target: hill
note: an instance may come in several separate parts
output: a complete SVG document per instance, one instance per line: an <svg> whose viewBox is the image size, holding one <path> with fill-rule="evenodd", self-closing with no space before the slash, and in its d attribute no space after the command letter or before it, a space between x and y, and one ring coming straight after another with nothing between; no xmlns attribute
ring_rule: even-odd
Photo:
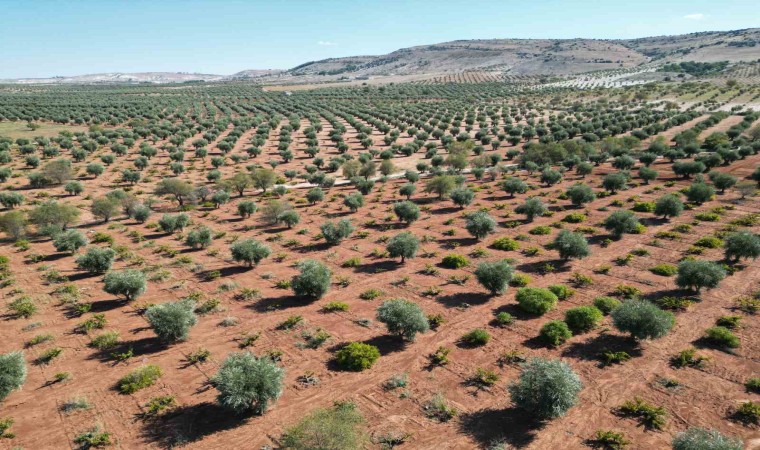
<svg viewBox="0 0 760 450"><path fill-rule="evenodd" d="M672 36L659 36L624 40L574 39L508 39L462 40L403 48L384 55L353 56L306 62L288 70L244 70L231 75L160 72L130 73L106 73L64 77L0 80L7 83L107 84L120 83L168 83L252 80L275 84L290 83L308 83L377 77L395 77L398 82L473 71L497 73L512 77L539 75L570 75L603 70L631 69L639 67L686 61L707 62L726 61L730 63L760 61L760 28L740 30L703 32Z"/></svg>

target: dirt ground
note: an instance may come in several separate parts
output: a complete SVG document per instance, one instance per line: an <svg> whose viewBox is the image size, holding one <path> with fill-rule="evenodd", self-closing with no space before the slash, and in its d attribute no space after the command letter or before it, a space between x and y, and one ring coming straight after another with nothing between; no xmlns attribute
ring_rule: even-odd
<svg viewBox="0 0 760 450"><path fill-rule="evenodd" d="M18 189L29 199L57 198L79 206L83 214L78 228L87 234L106 233L125 249L113 268L144 268L153 278L146 293L131 305L102 291L102 278L77 271L73 255L57 253L49 240L33 240L25 252L4 242L0 254L8 256L15 284L1 289L6 303L23 293L33 297L41 310L28 320L6 316L0 327L0 353L20 349L36 334L51 333L55 340L25 348L30 373L22 391L11 394L0 407L0 417L13 417L15 438L0 440L0 448L52 449L72 447L73 437L97 424L112 435L115 448L160 448L183 444L198 449L261 448L276 444L282 432L314 408L328 406L337 400L355 400L374 437L396 434L408 437L400 448L421 449L485 448L498 440L523 449L585 448L599 428L623 431L635 449L667 449L674 434L699 425L750 440L759 430L730 419L740 402L760 399L742 386L748 378L760 375L760 324L755 316L744 315L737 333L742 345L731 353L702 345L700 339L718 317L734 314L735 299L760 290L760 263L747 260L717 288L703 292L687 310L679 312L672 333L654 342L637 342L614 330L608 317L596 330L575 336L558 348L546 348L536 337L547 320L562 319L567 308L591 304L595 297L610 294L619 285L635 286L646 296L685 295L676 289L673 277L654 276L648 269L660 263L676 264L697 239L723 229L730 221L760 211L760 197L740 200L733 190L668 221L659 220L649 213L636 213L648 230L602 246L607 235L600 223L620 200L625 208L682 189L691 182L675 177L663 159L653 165L660 177L648 186L635 177L630 188L577 209L557 196L579 180L601 192L601 178L614 169L605 163L583 180L569 171L560 185L541 187L537 174L517 173L535 188L511 199L491 179L476 180L469 174L466 182L476 191L476 200L465 211L418 189L412 200L422 207L421 219L404 228L391 212L403 180L378 183L364 207L352 214L342 204L342 196L355 190L349 186L328 189L325 201L312 206L301 201L306 190L296 188L287 194L302 218L293 229L263 225L257 217L242 220L235 214L238 201L251 199L264 203L252 190L217 209L199 207L190 212L194 225L208 225L218 236L207 250L189 250L176 235L166 235L150 227L163 213L178 211L166 198L154 204L155 213L145 225L120 217L108 223L95 222L89 211L90 200L118 187L119 170L132 166L133 153L95 179L83 179L88 197L66 197L61 187L45 190L24 189L24 178L11 178L5 188ZM215 405L216 391L208 382L229 353L239 350L243 337L261 333L249 350L258 355L277 350L286 373L284 394L263 417L235 417ZM546 423L533 422L511 404L506 387L519 376L519 365L498 363L501 355L517 349L522 355L561 358L580 374L584 387L578 404L563 417ZM510 258L517 273L530 275L532 287L567 284L573 272L592 277L593 282L540 318L524 314L515 306L516 287L499 296L489 297L471 274L479 261ZM220 306L200 318L186 342L164 347L156 338L139 311L147 305L177 300L194 294L202 302L218 298ZM400 297L416 301L428 315L442 314L444 324L407 344L392 336L375 319L375 311L383 300ZM275 284L296 274L295 263L305 258L321 260L333 271L333 288L322 300L307 303ZM338 371L331 361L335 349L350 340L375 344L383 355L371 369L358 373ZM572 230L582 226L598 230L589 234L592 256L579 261L562 262L555 251L544 248L562 227ZM634 419L617 415L617 407L636 396L668 410L664 431L647 431ZM267 242L273 254L252 270L232 262L228 243L244 236ZM417 257L403 264L381 255L386 237L409 230L424 241ZM145 364L159 365L164 373L157 383L132 395L120 395L113 386L120 377ZM487 207L501 225L495 234L479 242L464 231L463 212ZM50 282L51 270L69 279L92 305L92 312L75 318L54 291L65 282ZM88 345L92 337L104 331L117 331L122 339L119 350L134 349L134 357L121 363ZM350 218L358 232L339 245L330 247L317 237L322 222ZM459 413L449 422L439 423L425 417L423 404L440 392ZM552 214L529 223L512 210L529 195L540 195ZM678 352L693 346L710 359L702 368L675 369L668 361ZM159 395L175 395L179 407L156 420L145 416L148 400ZM169 157L163 152L150 163L158 170L132 190L145 197L168 170ZM484 248L484 256L469 256L470 266L455 270L440 267L441 258L450 253L470 254ZM479 389L467 382L478 367L495 371L500 378L494 387ZM759 154L718 169L745 178L760 164ZM472 348L460 344L463 333L482 327L492 335L488 345ZM73 330L94 313L106 314L106 328L86 335ZM211 165L190 159L184 178L202 184ZM330 341L318 349L303 348L304 336L318 329L329 331ZM632 360L603 368L598 354L606 350L629 352ZM495 237L520 237L519 251L501 251L489 248ZM296 159L278 170L303 166L311 160L302 157L303 134L294 133ZM449 365L432 367L428 356L441 346L451 348ZM68 414L59 410L65 401L86 397L92 408ZM691 231L672 241L654 236L680 224L694 224ZM382 383L397 374L408 374L408 388L388 391ZM203 364L188 364L187 355L200 348L208 349L212 356ZM54 346L64 351L49 364L32 364L33 360ZM695 214L723 206L718 222L696 221ZM494 315L505 310L518 319L509 327L494 326ZM338 153L329 143L329 122L318 135L327 157ZM331 300L349 303L347 312L326 313L321 310ZM570 212L584 212L588 219L579 225L560 221ZM262 160L276 154L277 131L271 132ZM295 314L304 319L296 329L283 330L278 325ZM636 249L647 250L623 266L613 261ZM260 299L238 300L242 288L258 289ZM722 260L722 249L707 249L699 258ZM372 288L382 292L378 298L363 301L359 295ZM550 235L532 235L529 231L541 225L551 225ZM72 374L69 382L52 382L60 371ZM319 384L307 385L298 380L304 375L316 376ZM413 167L415 157L396 161L399 168ZM350 126L345 140L356 148L355 131ZM342 267L353 256L362 259L357 268ZM222 277L208 281L206 275L217 269ZM677 380L677 387L666 387L662 380ZM728 118L717 125L722 129L734 122ZM532 246L539 250L533 257L524 252ZM371 136L380 149L382 135Z"/></svg>

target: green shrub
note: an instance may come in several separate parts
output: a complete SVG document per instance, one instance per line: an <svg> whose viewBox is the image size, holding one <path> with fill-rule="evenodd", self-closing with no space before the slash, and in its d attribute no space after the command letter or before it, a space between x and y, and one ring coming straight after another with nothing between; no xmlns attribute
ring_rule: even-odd
<svg viewBox="0 0 760 450"><path fill-rule="evenodd" d="M529 230L529 234L534 235L547 235L551 234L552 228L548 226L538 226Z"/></svg>
<svg viewBox="0 0 760 450"><path fill-rule="evenodd" d="M593 302L594 306L601 311L604 315L608 315L617 307L622 303L613 297L601 296L595 298Z"/></svg>
<svg viewBox="0 0 760 450"><path fill-rule="evenodd" d="M730 331L729 329L722 326L716 326L710 328L705 331L705 340L714 345L726 348L736 348L740 346L739 338Z"/></svg>
<svg viewBox="0 0 760 450"><path fill-rule="evenodd" d="M552 320L544 324L540 330L539 337L547 344L555 347L562 344L573 335L565 322L558 320Z"/></svg>
<svg viewBox="0 0 760 450"><path fill-rule="evenodd" d="M132 394L142 389L153 385L162 374L161 368L155 365L147 365L134 370L122 378L117 383L117 389L123 394Z"/></svg>
<svg viewBox="0 0 760 450"><path fill-rule="evenodd" d="M633 398L635 399L624 402L620 407L620 411L623 415L637 417L645 427L649 429L662 430L665 424L667 414L664 408L655 406L637 397Z"/></svg>
<svg viewBox="0 0 760 450"><path fill-rule="evenodd" d="M486 344L490 341L491 336L486 330L478 328L471 331L462 336L461 340L465 344L471 346L482 346Z"/></svg>
<svg viewBox="0 0 760 450"><path fill-rule="evenodd" d="M17 298L8 304L8 309L12 312L13 317L18 318L28 318L34 315L38 310L37 306L32 299L28 296L22 296Z"/></svg>
<svg viewBox="0 0 760 450"><path fill-rule="evenodd" d="M380 357L380 353L377 347L359 342L351 342L336 352L335 359L338 366L345 370L356 371L362 371L371 367L376 361Z"/></svg>
<svg viewBox="0 0 760 450"><path fill-rule="evenodd" d="M90 345L95 348L101 350L105 350L113 348L117 346L119 342L119 333L114 331L102 333L91 340Z"/></svg>
<svg viewBox="0 0 760 450"><path fill-rule="evenodd" d="M523 365L518 380L509 386L509 392L512 400L516 406L527 411L537 418L542 419L551 419L563 416L578 401L578 395L582 388L580 377L565 363L559 360L551 360L540 358L534 358L529 360Z"/></svg>
<svg viewBox="0 0 760 450"><path fill-rule="evenodd" d="M559 300L565 300L571 297L575 294L575 290L565 285L558 284L556 285L550 285L548 288L552 293L556 295Z"/></svg>
<svg viewBox="0 0 760 450"><path fill-rule="evenodd" d="M737 410L734 415L739 421L746 423L751 423L756 424L760 423L760 403L751 401L748 401L743 403Z"/></svg>
<svg viewBox="0 0 760 450"><path fill-rule="evenodd" d="M428 401L423 404L423 409L427 417L440 422L447 422L457 415L457 410L450 406L448 402L441 393L435 395Z"/></svg>
<svg viewBox="0 0 760 450"><path fill-rule="evenodd" d="M249 352L233 352L225 359L216 375L212 378L211 383L219 392L217 400L223 407L237 414L251 412L256 415L261 415L266 411L270 403L275 401L281 396L285 371L279 367L269 358L265 357L257 358Z"/></svg>
<svg viewBox="0 0 760 450"><path fill-rule="evenodd" d="M328 303L323 306L323 311L328 312L337 312L339 311L344 312L349 310L349 306L348 303L336 301L333 301Z"/></svg>
<svg viewBox="0 0 760 450"><path fill-rule="evenodd" d="M444 257L442 261L442 266L452 269L457 269L469 265L469 260L465 256L453 253Z"/></svg>
<svg viewBox="0 0 760 450"><path fill-rule="evenodd" d="M80 449L100 448L112 445L111 437L110 433L102 431L97 426L78 435L74 438L73 442L78 445Z"/></svg>
<svg viewBox="0 0 760 450"><path fill-rule="evenodd" d="M548 289L524 287L518 290L516 297L516 299L522 309L528 313L540 315L544 314L554 308L558 301L557 296Z"/></svg>
<svg viewBox="0 0 760 450"><path fill-rule="evenodd" d="M671 276L675 275L678 271L678 267L668 264L659 264L650 268L649 271L657 275L664 276Z"/></svg>
<svg viewBox="0 0 760 450"><path fill-rule="evenodd" d="M515 322L513 321L515 320L513 316L507 312L502 311L497 314L496 315L494 320L496 324L503 327L506 326L510 325Z"/></svg>
<svg viewBox="0 0 760 450"><path fill-rule="evenodd" d="M723 246L723 241L715 236L706 236L697 240L693 245L704 248L709 248L713 249L715 248L719 248Z"/></svg>
<svg viewBox="0 0 760 450"><path fill-rule="evenodd" d="M512 278L509 283L510 286L515 287L526 287L531 281L531 277L526 274L514 274Z"/></svg>
<svg viewBox="0 0 760 450"><path fill-rule="evenodd" d="M603 313L599 309L594 306L581 306L567 310L565 316L565 321L572 331L576 334L586 332L596 327L603 317Z"/></svg>
<svg viewBox="0 0 760 450"><path fill-rule="evenodd" d="M493 241L491 248L498 250L507 251L511 251L518 250L519 246L518 242L508 237L500 237Z"/></svg>

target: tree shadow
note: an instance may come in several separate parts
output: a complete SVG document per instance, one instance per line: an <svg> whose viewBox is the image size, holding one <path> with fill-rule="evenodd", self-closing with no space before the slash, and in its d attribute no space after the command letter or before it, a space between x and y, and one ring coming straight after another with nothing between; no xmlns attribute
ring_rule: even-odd
<svg viewBox="0 0 760 450"><path fill-rule="evenodd" d="M448 308L455 308L467 305L478 305L485 304L493 298L491 295L485 293L471 292L464 292L458 293L435 297L437 302Z"/></svg>
<svg viewBox="0 0 760 450"><path fill-rule="evenodd" d="M161 416L143 421L140 432L141 438L150 443L156 444L162 448L175 448L183 445L201 440L207 436L244 425L251 420L250 416L233 414L216 403L203 403L195 405L181 406Z"/></svg>
<svg viewBox="0 0 760 450"><path fill-rule="evenodd" d="M571 343L562 351L561 356L579 359L589 361L600 361L601 356L605 351L616 352L625 352L632 358L639 357L643 354L638 342L632 337L606 333L590 337L584 341Z"/></svg>
<svg viewBox="0 0 760 450"><path fill-rule="evenodd" d="M468 237L466 238L455 238L440 240L437 242L442 246L448 248L454 249L460 247L468 246L476 244L480 242L477 238L473 237Z"/></svg>
<svg viewBox="0 0 760 450"><path fill-rule="evenodd" d="M253 267L235 265L217 269L207 270L199 272L196 275L200 280L209 282L215 279L220 278L227 277L249 271L253 269ZM220 276L211 276L212 273L216 272L217 270Z"/></svg>
<svg viewBox="0 0 760 450"><path fill-rule="evenodd" d="M341 244L330 244L326 242L321 242L317 243L314 243L302 246L296 250L300 253L314 252L325 251L334 245L338 246Z"/></svg>
<svg viewBox="0 0 760 450"><path fill-rule="evenodd" d="M570 271L571 266L561 259L546 260L530 262L526 262L518 265L515 267L520 271L526 273L532 273L545 274L546 270L549 265L554 268L550 271L553 273L565 273Z"/></svg>
<svg viewBox="0 0 760 450"><path fill-rule="evenodd" d="M406 347L408 343L407 341L399 336L386 334L371 338L367 340L363 341L363 343L377 347L382 357L383 356L396 352L403 351Z"/></svg>
<svg viewBox="0 0 760 450"><path fill-rule="evenodd" d="M128 303L124 300L119 298L115 298L113 299L103 300L91 302L91 308L90 312L95 313L104 312L119 308Z"/></svg>
<svg viewBox="0 0 760 450"><path fill-rule="evenodd" d="M513 407L504 409L484 409L470 413L462 414L458 422L459 432L464 433L478 442L481 446L486 447L498 441L505 442L516 448L521 448L527 446L535 440L537 432L543 428L543 423L532 418L524 411Z"/></svg>
<svg viewBox="0 0 760 450"><path fill-rule="evenodd" d="M99 349L94 353L87 357L88 360L97 360L103 362L112 361L117 364L118 362L114 357L115 354L120 354L131 353L133 358L150 355L167 349L168 345L155 336L128 341L120 342L115 346L107 349Z"/></svg>
<svg viewBox="0 0 760 450"><path fill-rule="evenodd" d="M95 273L85 272L81 272L71 275L69 275L68 278L70 282L75 282L94 277L101 276L105 275L105 273Z"/></svg>
<svg viewBox="0 0 760 450"><path fill-rule="evenodd" d="M403 266L400 262L393 260L382 260L366 264L362 264L353 270L357 273L373 274L395 270Z"/></svg>
<svg viewBox="0 0 760 450"><path fill-rule="evenodd" d="M434 215L449 214L464 211L464 209L456 206L447 206L438 208L435 209L431 209L429 212Z"/></svg>
<svg viewBox="0 0 760 450"><path fill-rule="evenodd" d="M266 312L282 310L290 308L300 307L309 305L317 300L308 298L296 296L289 294L278 297L273 297L263 298L248 306L247 307L257 312Z"/></svg>
<svg viewBox="0 0 760 450"><path fill-rule="evenodd" d="M60 253L54 253L47 255L42 258L42 262L51 262L59 260L70 256L74 256L75 255L67 252L64 253L62 252Z"/></svg>

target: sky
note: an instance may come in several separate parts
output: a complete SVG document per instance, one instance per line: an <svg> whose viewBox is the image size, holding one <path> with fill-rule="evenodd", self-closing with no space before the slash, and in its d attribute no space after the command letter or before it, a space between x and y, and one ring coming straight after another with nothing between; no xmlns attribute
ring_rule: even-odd
<svg viewBox="0 0 760 450"><path fill-rule="evenodd" d="M288 69L305 62L332 57L382 54L406 47L462 39L513 38L630 38L718 30L760 27L760 11L755 0L640 0L627 2L615 0L467 0L410 1L394 0L247 0L0 0L0 78L66 76L91 73L160 71L206 73L228 75L244 69Z"/></svg>

